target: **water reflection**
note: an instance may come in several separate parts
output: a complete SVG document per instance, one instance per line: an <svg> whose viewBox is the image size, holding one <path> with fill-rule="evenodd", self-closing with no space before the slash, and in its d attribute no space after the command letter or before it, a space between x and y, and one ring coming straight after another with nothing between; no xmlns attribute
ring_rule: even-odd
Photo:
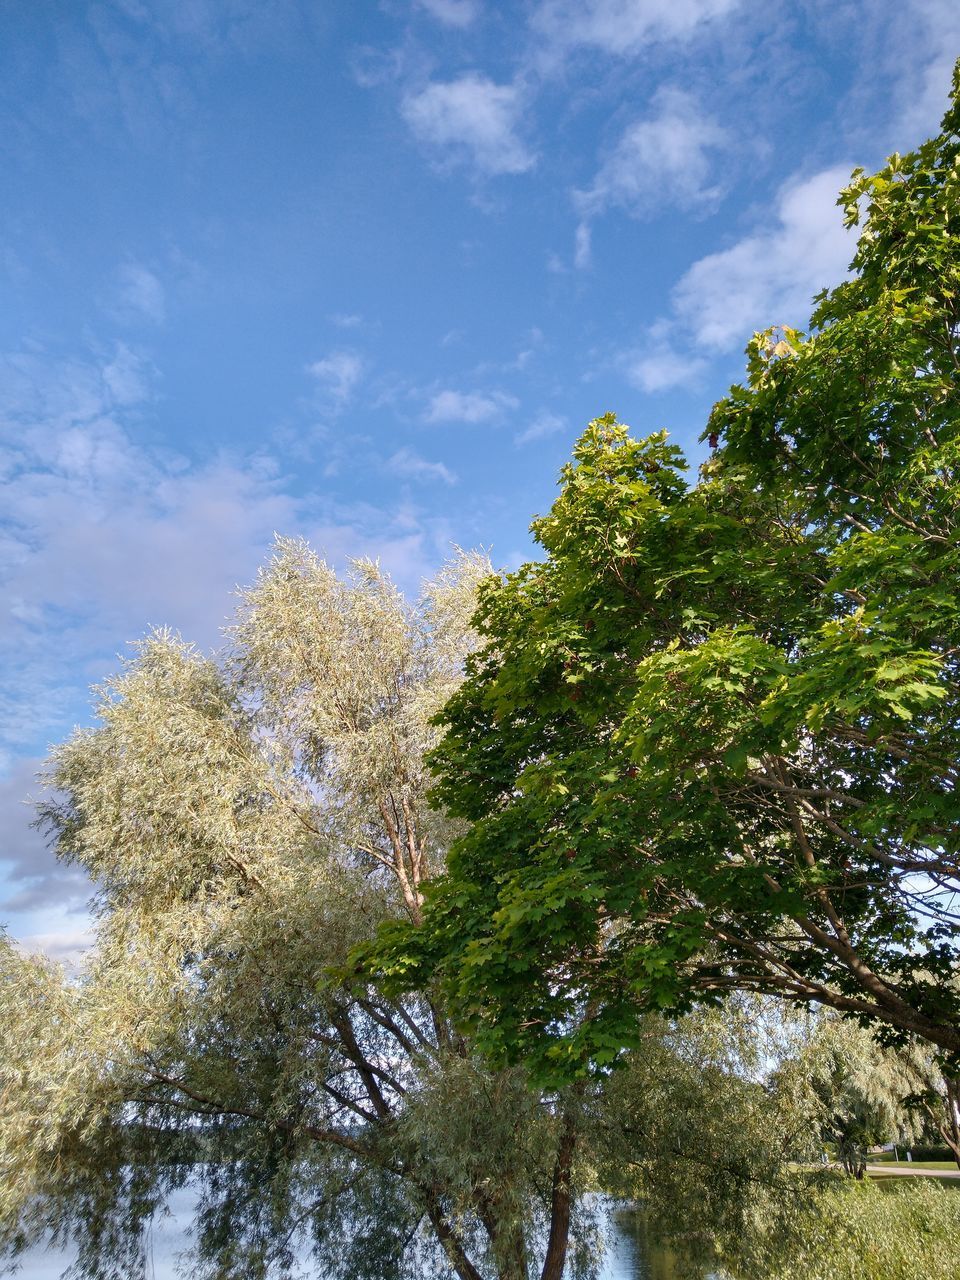
<svg viewBox="0 0 960 1280"><path fill-rule="evenodd" d="M659 1248L648 1239L642 1214L630 1206L610 1206L608 1233L610 1246L601 1274L601 1280L677 1280L676 1262L669 1253ZM150 1247L151 1264L148 1268L148 1280L177 1280L177 1259L188 1244L181 1225L190 1218L193 1206L191 1193L185 1191L172 1198L171 1215L157 1221L151 1232ZM35 1250L24 1256L17 1274L18 1280L59 1280L72 1258L67 1252Z"/></svg>
<svg viewBox="0 0 960 1280"><path fill-rule="evenodd" d="M631 1206L611 1206L609 1218L609 1236L611 1245L600 1280L677 1280L677 1264L674 1255L659 1246L649 1238L643 1214ZM709 1275L703 1280L714 1280Z"/></svg>

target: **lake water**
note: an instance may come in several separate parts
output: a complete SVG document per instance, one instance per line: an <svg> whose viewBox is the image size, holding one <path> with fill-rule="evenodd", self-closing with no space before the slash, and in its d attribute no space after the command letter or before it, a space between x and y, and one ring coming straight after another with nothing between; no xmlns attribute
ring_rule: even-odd
<svg viewBox="0 0 960 1280"><path fill-rule="evenodd" d="M647 1238L642 1215L632 1208L625 1206L612 1206L609 1214L608 1227L610 1246L601 1275L601 1280L675 1280L674 1264L670 1256L650 1243ZM174 1197L171 1205L173 1215L158 1222L151 1232L152 1265L148 1269L148 1280L177 1280L176 1261L186 1244L180 1224L190 1216L190 1192L184 1192ZM18 1280L58 1280L70 1260L69 1255L56 1251L35 1250L22 1257L20 1270L16 1273Z"/></svg>
<svg viewBox="0 0 960 1280"><path fill-rule="evenodd" d="M649 1240L643 1215L634 1208L626 1206L614 1206L608 1217L610 1246L600 1280L676 1280L675 1262L672 1256ZM711 1276L704 1280L714 1280Z"/></svg>

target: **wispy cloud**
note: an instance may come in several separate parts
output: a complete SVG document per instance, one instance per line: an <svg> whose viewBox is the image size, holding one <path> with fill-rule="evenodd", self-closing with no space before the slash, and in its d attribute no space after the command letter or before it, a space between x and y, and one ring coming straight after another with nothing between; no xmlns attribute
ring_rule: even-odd
<svg viewBox="0 0 960 1280"><path fill-rule="evenodd" d="M826 169L802 181L788 183L777 196L775 224L744 238L729 249L702 258L689 269L675 290L674 301L679 318L705 347L723 351L739 346L753 329L775 323L804 325L809 314L812 295L820 288L836 284L845 273L854 249L853 235L843 228L843 216L836 203L839 190L848 181L853 165L845 164Z"/></svg>
<svg viewBox="0 0 960 1280"><path fill-rule="evenodd" d="M828 168L806 179L787 183L778 194L774 224L744 237L729 248L706 256L690 266L673 291L671 313L653 325L639 347L625 354L622 365L632 381L646 391L659 391L697 379L706 358L743 347L752 332L777 323L803 327L809 317L812 297L820 288L834 286L845 274L854 249L853 234L843 228L841 211L836 206L837 193L849 178L850 164Z"/></svg>
<svg viewBox="0 0 960 1280"><path fill-rule="evenodd" d="M685 209L710 207L720 195L721 186L711 181L711 153L727 144L727 134L714 119L706 115L693 95L675 87L664 87L654 96L651 114L628 125L600 166L590 188L576 193L575 201L583 219L595 217L614 207L639 218L672 206Z"/></svg>
<svg viewBox="0 0 960 1280"><path fill-rule="evenodd" d="M328 493L298 491L274 458L263 454L223 453L196 460L137 442L138 423L151 409L151 370L122 348L102 355L61 361L37 351L0 357L0 415L7 443L0 451L5 497L0 536L0 580L5 606L0 612L0 759L30 750L76 716L77 680L99 679L114 652L153 625L169 624L203 645L215 644L234 584L250 580L276 531L303 533L329 556L376 553L411 586L441 558L445 529L423 512L416 518L356 503L338 505Z"/></svg>
<svg viewBox="0 0 960 1280"><path fill-rule="evenodd" d="M128 261L120 266L117 275L117 312L123 315L157 324L163 323L166 313L166 303L164 287L157 275L143 264L135 261Z"/></svg>
<svg viewBox="0 0 960 1280"><path fill-rule="evenodd" d="M506 411L517 408L519 402L514 396L500 391L482 392L463 392L445 388L432 394L423 421L434 424L457 422L475 424L500 420Z"/></svg>
<svg viewBox="0 0 960 1280"><path fill-rule="evenodd" d="M387 460L387 468L394 474L403 478L416 480L441 481L448 485L457 484L458 476L442 462L432 462L425 459L409 448L403 447Z"/></svg>
<svg viewBox="0 0 960 1280"><path fill-rule="evenodd" d="M918 138L931 133L936 129L944 112L950 89L953 67L960 48L960 9L954 0L909 0L910 42L899 42L893 53L891 71L899 81L898 87L902 102L898 131L906 146L915 147Z"/></svg>
<svg viewBox="0 0 960 1280"><path fill-rule="evenodd" d="M0 772L0 865L9 885L2 907L4 913L33 911L55 900L65 905L80 906L88 895L88 881L77 868L59 863L49 850L43 835L31 826L35 813L33 804L43 793L37 777L43 762L38 758L27 757L17 760L4 772Z"/></svg>
<svg viewBox="0 0 960 1280"><path fill-rule="evenodd" d="M447 162L468 163L481 175L522 174L533 167L536 158L520 136L523 95L518 85L497 83L477 72L470 72L452 81L431 83L421 90L407 94L402 103L403 116L416 137Z"/></svg>
<svg viewBox="0 0 960 1280"><path fill-rule="evenodd" d="M823 5L817 16L827 38L834 47L847 46L861 69L840 103L843 135L872 146L879 143L885 153L915 148L920 140L937 132L949 95L953 66L960 49L960 7L955 0L877 0L869 5Z"/></svg>
<svg viewBox="0 0 960 1280"><path fill-rule="evenodd" d="M445 25L457 28L467 28L478 18L481 6L479 0L416 0L417 6Z"/></svg>
<svg viewBox="0 0 960 1280"><path fill-rule="evenodd" d="M297 0L271 0L269 7L252 0L193 0L189 3L172 0L118 0L116 5L128 20L152 27L168 43L181 41L193 50L200 48L207 54L256 53L266 48L277 49L289 48L310 29L310 6L304 6Z"/></svg>
<svg viewBox="0 0 960 1280"><path fill-rule="evenodd" d="M621 362L629 381L649 393L665 391L678 386L692 386L698 384L708 363L705 357L678 327L674 321L664 320L651 326L639 347L625 353Z"/></svg>
<svg viewBox="0 0 960 1280"><path fill-rule="evenodd" d="M514 436L514 445L521 446L550 436L567 429L568 423L566 418L545 410L538 412L526 427Z"/></svg>
<svg viewBox="0 0 960 1280"><path fill-rule="evenodd" d="M579 270L584 269L590 265L592 258L592 231L589 222L582 222L576 227L574 242L574 266Z"/></svg>
<svg viewBox="0 0 960 1280"><path fill-rule="evenodd" d="M335 407L342 407L349 401L361 378L364 368L363 358L354 350L340 349L331 352L326 356L308 365L306 370L316 381L325 394L333 403Z"/></svg>
<svg viewBox="0 0 960 1280"><path fill-rule="evenodd" d="M579 48L599 50L609 54L627 56L637 53L645 46L661 41L689 39L708 24L729 14L741 6L742 0L657 0L542 0L533 13L532 26L537 35L555 50L567 51Z"/></svg>

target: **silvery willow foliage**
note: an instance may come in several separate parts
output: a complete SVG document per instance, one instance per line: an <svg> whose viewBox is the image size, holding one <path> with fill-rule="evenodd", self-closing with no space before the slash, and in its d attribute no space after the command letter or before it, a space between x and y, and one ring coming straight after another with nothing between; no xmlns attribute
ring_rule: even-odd
<svg viewBox="0 0 960 1280"><path fill-rule="evenodd" d="M617 1194L642 1201L646 1234L676 1250L671 1276L700 1280L704 1275L772 1280L800 1274L822 1280L950 1280L960 1272L960 1198L951 1187L930 1186L925 1178L901 1178L888 1193L843 1173L859 1171L864 1144L917 1139L927 1119L920 1091L937 1075L929 1046L882 1047L867 1029L832 1012L788 1005L769 997L735 995L718 1008L702 1008L674 1022L649 1014L639 1025L640 1043L609 1077L593 1120L592 1147L601 1184Z"/></svg>
<svg viewBox="0 0 960 1280"><path fill-rule="evenodd" d="M306 1251L328 1274L356 1280L456 1274L461 1280L559 1278L577 1217L576 1098L530 1093L519 1072L484 1068L428 992L388 1001L368 984L342 984L348 953L387 919L420 920L424 882L442 866L452 831L449 817L426 806L423 757L437 734L429 722L461 679L476 585L490 570L482 556L459 555L410 607L375 564L362 562L343 580L299 542L284 541L241 602L223 658L213 662L170 634L155 633L99 692L98 724L54 751L47 778L53 791L40 816L60 856L86 869L96 890L97 940L82 978L75 982L3 942L0 971L0 1231L13 1254L44 1234L79 1248L78 1275L134 1277L143 1266L143 1229L176 1188L197 1191L194 1274L224 1278L293 1273ZM592 1255L578 1245L571 1261L583 1273Z"/></svg>

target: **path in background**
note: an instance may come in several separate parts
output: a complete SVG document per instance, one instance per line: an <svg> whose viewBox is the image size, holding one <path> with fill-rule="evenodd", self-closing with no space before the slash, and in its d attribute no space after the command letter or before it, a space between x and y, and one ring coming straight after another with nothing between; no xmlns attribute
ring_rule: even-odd
<svg viewBox="0 0 960 1280"><path fill-rule="evenodd" d="M901 1175L910 1176L933 1177L941 1179L960 1179L960 1169L934 1169L919 1167L912 1167L901 1165L896 1165L892 1163L868 1164L865 1171L872 1176L897 1176Z"/></svg>

